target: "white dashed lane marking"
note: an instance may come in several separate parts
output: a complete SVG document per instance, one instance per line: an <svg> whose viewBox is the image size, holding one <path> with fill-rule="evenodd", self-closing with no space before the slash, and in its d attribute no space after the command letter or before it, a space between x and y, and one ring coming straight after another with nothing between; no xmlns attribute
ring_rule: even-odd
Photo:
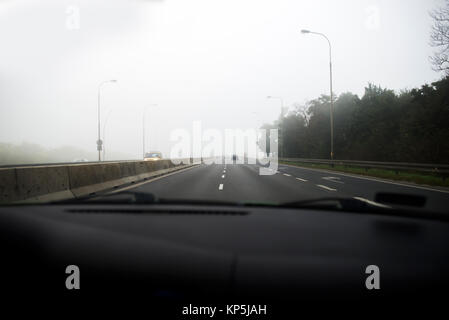
<svg viewBox="0 0 449 320"><path fill-rule="evenodd" d="M303 182L307 182L308 180L296 177L296 179Z"/></svg>
<svg viewBox="0 0 449 320"><path fill-rule="evenodd" d="M316 186L320 187L321 188L325 189L329 191L337 191L337 189L332 188L322 185L317 184Z"/></svg>
<svg viewBox="0 0 449 320"><path fill-rule="evenodd" d="M340 181L340 178L339 177L335 177L329 176L331 177L322 177L322 179L333 182L338 183L344 184L343 183L345 182Z"/></svg>
<svg viewBox="0 0 449 320"><path fill-rule="evenodd" d="M223 190L223 184L220 184L218 189L221 190Z"/></svg>

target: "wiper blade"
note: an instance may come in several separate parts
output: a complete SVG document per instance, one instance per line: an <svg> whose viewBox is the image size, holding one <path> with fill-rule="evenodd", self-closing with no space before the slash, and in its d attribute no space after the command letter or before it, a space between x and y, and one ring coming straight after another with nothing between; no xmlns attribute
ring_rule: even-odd
<svg viewBox="0 0 449 320"><path fill-rule="evenodd" d="M437 220L449 222L449 214L442 213L400 208L393 208L384 204L358 197L350 198L342 198L334 197L313 199L279 204L257 203L243 203L214 200L178 199L167 199L157 198L152 193L125 191L117 193L96 196L88 198L53 202L55 204L103 204L107 205L114 204L155 204L178 205L209 206L257 207L284 208L309 209L326 210L334 211L394 216Z"/></svg>
<svg viewBox="0 0 449 320"><path fill-rule="evenodd" d="M365 199L357 197L351 198L346 198L333 197L329 198L324 198L314 199L292 202L284 203L280 205L284 207L303 208L330 209L331 210L352 211L376 211L380 209L388 209L392 208L386 205Z"/></svg>
<svg viewBox="0 0 449 320"><path fill-rule="evenodd" d="M329 210L345 212L372 214L414 218L438 220L448 222L449 220L449 214L437 212L432 212L421 210L415 210L411 208L399 208L358 197L352 198L323 198L292 202L281 204L282 207L293 208L310 209Z"/></svg>
<svg viewBox="0 0 449 320"><path fill-rule="evenodd" d="M213 205L222 206L241 206L245 205L237 202L226 201L216 200L211 200L189 199L175 199L159 198L156 203L163 204L172 204L193 205L204 205L215 206Z"/></svg>
<svg viewBox="0 0 449 320"><path fill-rule="evenodd" d="M77 199L73 199L62 201L52 202L58 204L170 204L177 205L175 204L186 205L207 205L211 206L215 205L220 206L243 206L243 204L235 202L214 200L186 199L176 199L158 198L151 193L129 191L121 192Z"/></svg>
<svg viewBox="0 0 449 320"><path fill-rule="evenodd" d="M158 202L158 199L151 193L139 192L125 191L123 192L110 194L100 195L94 197L90 197L53 202L52 204L153 204Z"/></svg>

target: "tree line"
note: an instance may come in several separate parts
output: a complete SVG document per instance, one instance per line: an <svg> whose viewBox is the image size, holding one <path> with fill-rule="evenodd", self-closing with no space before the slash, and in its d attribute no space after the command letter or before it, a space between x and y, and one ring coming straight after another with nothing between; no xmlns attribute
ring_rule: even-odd
<svg viewBox="0 0 449 320"><path fill-rule="evenodd" d="M368 84L362 97L349 92L341 94L334 99L334 159L434 163L449 163L449 75L440 80L415 89L402 91L398 93L373 84ZM263 125L263 129L280 128L280 154L284 157L311 158L330 159L330 97L326 94L304 104L295 104L292 110L273 123Z"/></svg>

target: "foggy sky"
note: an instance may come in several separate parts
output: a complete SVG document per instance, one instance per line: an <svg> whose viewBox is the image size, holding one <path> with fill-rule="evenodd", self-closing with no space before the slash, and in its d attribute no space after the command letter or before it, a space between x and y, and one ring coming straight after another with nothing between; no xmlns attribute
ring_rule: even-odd
<svg viewBox="0 0 449 320"><path fill-rule="evenodd" d="M443 3L436 0L386 0L382 1L348 0L343 1L255 0L166 0L162 1L126 0L51 0L0 0L0 142L19 144L24 141L39 144L49 148L68 145L94 151L97 137L97 86L104 80L117 79L118 83L105 85L102 90L102 128L107 115L106 140L109 149L140 157L142 150L142 113L145 106L159 104L147 110L147 149L160 150L167 155L169 133L176 128L192 129L192 121L201 120L204 129L249 128L277 119L280 111L279 101L266 99L267 95L282 96L287 106L329 93L329 79L327 42L318 36L300 34L302 28L324 33L331 39L333 50L334 92L338 94L348 91L361 95L368 81L395 90L414 87L439 79L441 75L432 71L428 58L433 49L428 45L431 22L428 12ZM74 9L79 11L79 28L72 23Z"/></svg>

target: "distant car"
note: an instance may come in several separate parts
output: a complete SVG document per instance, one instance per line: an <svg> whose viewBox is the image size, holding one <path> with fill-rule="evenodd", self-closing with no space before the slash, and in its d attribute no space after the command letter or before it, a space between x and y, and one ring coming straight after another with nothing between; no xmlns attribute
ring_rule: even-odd
<svg viewBox="0 0 449 320"><path fill-rule="evenodd" d="M235 161L239 158L237 156L235 153L232 157L232 160Z"/></svg>
<svg viewBox="0 0 449 320"><path fill-rule="evenodd" d="M86 162L90 161L84 158L80 159L75 159L71 161L73 162Z"/></svg>
<svg viewBox="0 0 449 320"><path fill-rule="evenodd" d="M144 161L155 161L162 160L162 154L161 152L153 151L154 152L149 152L145 154Z"/></svg>

